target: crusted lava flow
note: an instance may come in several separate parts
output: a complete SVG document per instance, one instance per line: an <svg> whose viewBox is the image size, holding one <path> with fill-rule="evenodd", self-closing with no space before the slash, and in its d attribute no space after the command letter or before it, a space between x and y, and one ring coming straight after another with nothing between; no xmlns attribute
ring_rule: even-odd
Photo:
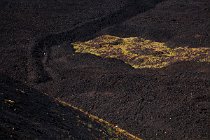
<svg viewBox="0 0 210 140"><path fill-rule="evenodd" d="M109 14L102 17L96 18L92 20L77 25L70 30L68 31L56 34L52 34L37 40L35 45L32 47L31 52L30 65L32 70L31 75L29 73L29 81L31 80L37 82L42 82L46 81L50 79L50 77L45 69L44 65L42 61L42 60L50 55L49 53L48 55L51 46L56 45L62 44L63 42L68 41L74 42L76 41L89 39L93 37L95 33L99 31L108 26L110 26L114 24L120 23L142 12L144 12L154 7L155 5L164 0L152 0L148 1L142 0L141 1L135 0L131 0L123 7L121 9Z"/></svg>

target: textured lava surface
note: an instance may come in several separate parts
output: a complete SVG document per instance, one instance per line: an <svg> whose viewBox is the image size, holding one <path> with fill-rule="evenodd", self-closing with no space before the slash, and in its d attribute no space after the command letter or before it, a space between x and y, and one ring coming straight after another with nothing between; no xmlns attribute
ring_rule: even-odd
<svg viewBox="0 0 210 140"><path fill-rule="evenodd" d="M136 37L153 42L162 42L168 47L164 52L168 50L175 50L186 47L190 50L196 50L209 49L210 45L209 32L209 0L129 0L99 1L75 0L62 0L56 1L50 0L42 1L36 0L30 3L26 0L15 1L7 0L2 0L0 4L1 9L0 14L0 46L0 73L24 82L26 86L33 87L40 92L44 92L63 101L67 102L121 127L129 132L144 139L209 139L210 93L210 64L206 61L198 62L192 60L194 54L187 55L186 61L177 61L168 65L158 69L151 67L136 69L130 64L120 59L103 57L87 53L77 53L71 44L79 41L84 42L105 35L115 36L121 38L127 38ZM11 98L5 101L11 105L16 98L16 94L11 94ZM33 107L28 106L24 106L25 109L33 109L34 117L36 113ZM14 123L7 122L8 125L2 126L3 130ZM46 121L43 125L51 122L46 115ZM60 129L53 134L63 133ZM152 50L140 52L143 53L151 53ZM7 112L5 102L3 111ZM27 128L20 124L21 130ZM61 108L60 112L69 112ZM10 120L9 115L4 120ZM54 123L49 125L55 127ZM4 80L1 84L5 85ZM159 56L162 58L160 54L155 54ZM14 117L11 122L15 121ZM39 131L34 134L38 135ZM185 48L184 51L188 52Z"/></svg>

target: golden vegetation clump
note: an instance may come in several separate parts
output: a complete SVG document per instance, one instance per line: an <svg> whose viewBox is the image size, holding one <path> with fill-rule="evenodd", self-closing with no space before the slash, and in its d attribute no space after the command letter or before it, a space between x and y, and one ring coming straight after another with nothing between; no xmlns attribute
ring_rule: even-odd
<svg viewBox="0 0 210 140"><path fill-rule="evenodd" d="M126 63L130 65L135 68L161 68L176 62L185 61L193 61L206 62L210 62L210 49L208 48L194 48L182 47L178 47L174 49L168 47L165 43L148 40L141 38L136 37L122 38L114 36L107 35L103 35L92 40L84 42L77 42L73 43L74 49L79 53L88 53L107 58L114 58L122 60Z"/></svg>

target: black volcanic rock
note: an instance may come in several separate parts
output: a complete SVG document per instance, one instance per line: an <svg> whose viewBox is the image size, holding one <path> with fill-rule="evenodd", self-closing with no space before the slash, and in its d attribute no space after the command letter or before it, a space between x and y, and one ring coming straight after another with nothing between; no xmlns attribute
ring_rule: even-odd
<svg viewBox="0 0 210 140"><path fill-rule="evenodd" d="M111 122L145 139L209 139L209 127L210 64L198 62L185 62L177 63L161 69L135 69L120 60L104 58L89 54L75 53L70 43L77 41L84 41L103 34L109 34L123 37L138 36L151 40L164 42L170 47L184 46L195 47L209 47L209 5L208 0L131 0L105 0L101 1L95 0L91 1L83 0L48 0L44 1L38 0L31 1L25 0L16 1L8 0L2 0L0 4L0 74L8 75L0 77L1 120L0 131L0 136L4 139L12 137L19 139L40 137L53 138L92 139L92 135L97 136L101 134L97 132L90 133L82 127L78 127L74 121L76 115L82 115L78 112L62 106L47 96L39 92L44 92L53 97L59 98ZM65 123L61 114L66 114ZM24 85L15 80L24 81ZM78 128L78 132L71 127ZM11 76L14 80L6 78ZM30 88L32 85L36 90Z"/></svg>
<svg viewBox="0 0 210 140"><path fill-rule="evenodd" d="M95 120L86 114L54 99L36 90L25 85L6 76L2 75L1 74L0 81L0 138L5 140L10 139L59 139L80 140L85 139L85 140L108 139L116 138L125 140L130 138L120 133L117 134L113 128L108 125L102 123L97 120Z"/></svg>
<svg viewBox="0 0 210 140"><path fill-rule="evenodd" d="M38 41L48 35L53 34L69 31L75 26L106 15L120 9L121 7L126 5L128 1L124 0L113 0L115 1L108 0L100 1L96 0L92 1L80 0L66 0L58 1L50 0L42 1L38 0L32 1L25 0L15 1L9 0L5 0L0 2L1 7L0 16L0 53L1 51L0 60L0 73L7 74L18 80L27 81L31 74L34 70L31 58L31 51ZM71 40L71 37L68 38Z"/></svg>
<svg viewBox="0 0 210 140"><path fill-rule="evenodd" d="M52 82L46 83L46 85L39 86L43 91L51 94L52 96L60 98L94 114L112 122L144 139L208 139L208 134L209 126L207 122L209 121L209 114L210 72L210 65L206 63L188 62L180 62L162 69L147 69L137 70L129 68L129 67L123 70L118 67L113 67L116 69L105 69L97 65L83 68L82 70L80 65L74 66L74 68L60 72L62 70L56 69L65 78Z"/></svg>
<svg viewBox="0 0 210 140"><path fill-rule="evenodd" d="M101 34L108 34L120 36L128 36L126 37L135 36L139 36L148 39L167 43L171 47L183 46L196 47L210 47L210 41L209 37L210 31L210 26L209 9L210 5L208 0L183 0L185 1L177 0L167 0L167 1L160 3L154 8L144 13L141 13L134 17L122 23L108 28L101 32Z"/></svg>

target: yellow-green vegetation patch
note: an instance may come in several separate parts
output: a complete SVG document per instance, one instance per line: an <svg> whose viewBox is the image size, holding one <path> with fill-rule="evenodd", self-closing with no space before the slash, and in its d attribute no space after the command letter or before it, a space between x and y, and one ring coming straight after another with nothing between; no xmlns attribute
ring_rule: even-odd
<svg viewBox="0 0 210 140"><path fill-rule="evenodd" d="M174 49L168 47L165 43L148 40L141 38L136 37L122 38L114 36L107 35L103 35L92 40L84 42L77 42L73 43L74 49L79 53L88 53L107 58L114 58L122 60L126 63L134 67L135 68L161 68L173 63L183 61L191 61L206 62L210 62L210 49L208 48L196 48L182 47L178 47Z"/></svg>
<svg viewBox="0 0 210 140"><path fill-rule="evenodd" d="M10 106L14 106L15 105L15 101L7 99L6 100L5 98L4 103Z"/></svg>

